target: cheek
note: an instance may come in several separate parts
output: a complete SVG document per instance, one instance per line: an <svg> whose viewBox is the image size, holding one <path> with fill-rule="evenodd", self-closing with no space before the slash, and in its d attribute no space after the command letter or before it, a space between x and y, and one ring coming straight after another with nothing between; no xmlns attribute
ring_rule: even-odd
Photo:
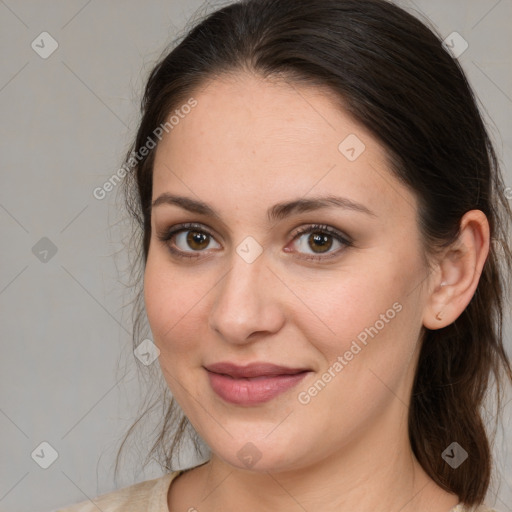
<svg viewBox="0 0 512 512"><path fill-rule="evenodd" d="M189 366L196 366L195 358L198 352L199 341L203 338L198 331L199 327L204 325L204 320L199 320L202 293L200 280L186 278L183 272L173 272L168 262L159 261L159 255L148 258L144 275L144 296L147 316L153 337L153 341L160 351L159 362L160 368L171 392L182 407L187 405L188 393L184 391L184 385L188 392L197 393L194 389L195 383L190 380Z"/></svg>
<svg viewBox="0 0 512 512"><path fill-rule="evenodd" d="M178 358L169 356L183 355L196 349L202 337L199 332L207 327L207 319L204 315L204 305L208 299L208 291L214 286L206 284L210 281L207 275L192 271L174 270L164 256L157 254L152 256L150 251L144 275L144 296L147 315L155 343L161 352L161 360L170 363Z"/></svg>
<svg viewBox="0 0 512 512"><path fill-rule="evenodd" d="M402 303L405 289L399 279L388 271L387 273L358 272L354 269L336 276L328 276L322 280L318 280L313 284L304 280L298 290L297 296L305 298L304 305L322 322L325 333L330 333L334 339L343 340L354 338L367 327L379 322L380 328L381 316L394 317L396 312L397 306L393 310L393 305L397 302Z"/></svg>
<svg viewBox="0 0 512 512"><path fill-rule="evenodd" d="M395 402L399 407L408 400L408 388L413 369L421 322L418 305L418 296L411 292L405 279L388 274L361 275L359 279L353 278L336 286L332 284L316 285L308 303L313 311L318 312L325 326L318 330L318 322L314 322L316 329L303 318L299 328L322 356L323 364L318 370L315 380L298 389L298 399L305 412L317 411L320 418L322 411L329 410L330 414L322 427L335 439L342 431L344 436L357 435L358 428L370 425L375 418Z"/></svg>
<svg viewBox="0 0 512 512"><path fill-rule="evenodd" d="M344 358L343 372L352 374L355 379L363 378L358 372L360 368L365 367L365 378L369 378L366 370L373 367L394 381L402 370L406 370L416 348L421 326L421 298L413 284L422 273L417 262L393 258L394 262L387 263L383 272L381 264L365 265L363 271L354 267L339 275L336 279L317 280L314 284L303 282L297 295L308 298L304 301L310 311L308 315L296 314L294 318L303 334L322 356L325 365L328 369L340 356ZM397 265L396 261L407 262Z"/></svg>

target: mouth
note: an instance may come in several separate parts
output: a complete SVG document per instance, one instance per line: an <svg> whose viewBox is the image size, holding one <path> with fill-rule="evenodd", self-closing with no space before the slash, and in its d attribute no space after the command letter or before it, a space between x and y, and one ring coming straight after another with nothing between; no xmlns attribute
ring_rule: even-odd
<svg viewBox="0 0 512 512"><path fill-rule="evenodd" d="M215 393L226 402L242 406L251 406L267 402L296 386L312 370L304 368L293 368L266 363L255 363L245 366L239 366L232 363L218 363L204 367L208 375L210 386Z"/></svg>

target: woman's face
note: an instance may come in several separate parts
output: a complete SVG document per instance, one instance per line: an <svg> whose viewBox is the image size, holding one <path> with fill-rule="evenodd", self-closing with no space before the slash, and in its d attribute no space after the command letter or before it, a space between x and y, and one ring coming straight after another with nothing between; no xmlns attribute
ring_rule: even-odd
<svg viewBox="0 0 512 512"><path fill-rule="evenodd" d="M384 443L395 447L407 442L407 408L418 352L428 275L422 255L415 197L389 172L384 151L371 134L342 111L329 94L303 86L266 81L246 73L217 80L193 95L198 105L181 110L181 117L156 148L153 181L153 199L151 240L144 281L145 303L155 343L160 350L160 364L170 390L193 425L215 455L231 465L256 471L297 469L335 454L352 453L359 446L370 454ZM252 363L269 363L290 369L296 376L283 376L281 370L250 380L216 375L206 369L224 361L243 367ZM194 223L165 241L160 238L185 223ZM179 205L169 199L171 195L187 198Z"/></svg>

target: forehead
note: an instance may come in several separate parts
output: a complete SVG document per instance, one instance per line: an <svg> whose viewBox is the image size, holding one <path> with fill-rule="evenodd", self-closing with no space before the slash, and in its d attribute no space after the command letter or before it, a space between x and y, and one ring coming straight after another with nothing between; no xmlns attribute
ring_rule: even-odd
<svg viewBox="0 0 512 512"><path fill-rule="evenodd" d="M368 130L353 119L342 107L343 103L325 88L300 85L291 81L271 80L248 74L238 74L211 81L191 95L198 103L162 140L157 147L153 178L153 198L172 187L175 192L190 192L201 197L211 197L213 191L237 194L239 200L265 196L277 198L303 196L309 193L344 192L355 200L379 203L388 208L396 208L397 194L403 198L409 193L389 172L386 152Z"/></svg>
<svg viewBox="0 0 512 512"><path fill-rule="evenodd" d="M173 129L170 145L177 144L192 133L199 144L215 142L215 146L233 153L238 148L265 154L265 147L275 156L276 145L283 148L289 146L300 152L302 144L305 153L320 145L324 151L328 146L337 153L338 143L349 133L357 134L368 142L367 148L378 152L382 158L386 155L367 130L352 119L342 107L343 101L327 88L301 84L284 79L270 78L266 79L254 74L241 73L222 77L208 82L193 94L198 104L189 115ZM194 139L189 139L188 143L194 143Z"/></svg>

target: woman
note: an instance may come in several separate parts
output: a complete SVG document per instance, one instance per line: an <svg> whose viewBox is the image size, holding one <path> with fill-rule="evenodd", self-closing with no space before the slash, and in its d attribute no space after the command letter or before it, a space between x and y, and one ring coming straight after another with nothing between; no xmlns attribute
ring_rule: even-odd
<svg viewBox="0 0 512 512"><path fill-rule="evenodd" d="M196 440L203 440L211 451L204 464L132 486L65 510L165 510L174 511L285 510L441 512L483 510L492 468L489 443L481 413L490 378L510 384L512 371L504 349L501 326L512 256L508 240L510 211L494 151L469 86L458 63L429 28L399 8L382 0L250 0L226 6L202 20L152 71L145 91L140 126L126 165L132 170L125 179L127 206L140 227L145 308L165 381L173 397L166 411L164 429L150 453L163 452L165 467L170 470L183 433L192 425Z"/></svg>

